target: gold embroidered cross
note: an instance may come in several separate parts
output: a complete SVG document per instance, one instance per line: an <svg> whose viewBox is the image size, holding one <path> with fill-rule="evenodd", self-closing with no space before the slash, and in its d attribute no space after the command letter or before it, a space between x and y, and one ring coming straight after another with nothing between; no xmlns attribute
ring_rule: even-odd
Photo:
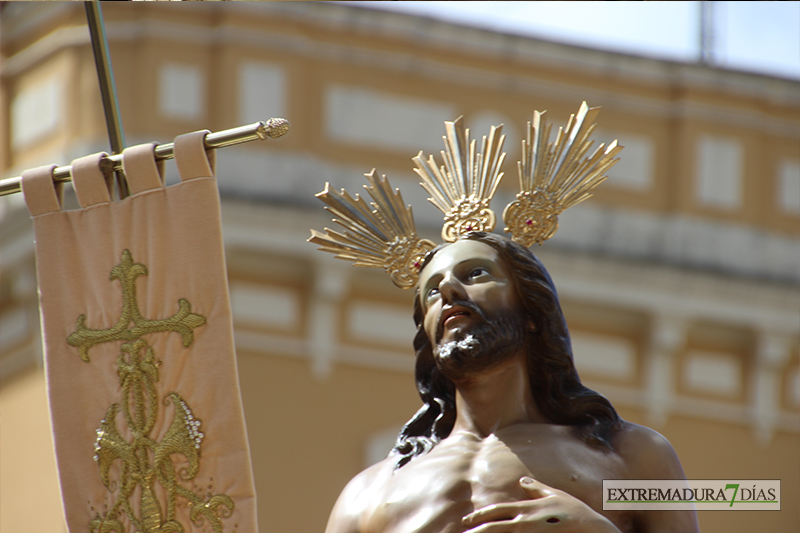
<svg viewBox="0 0 800 533"><path fill-rule="evenodd" d="M75 332L70 335L67 340L68 344L79 348L79 354L82 360L89 362L88 349L95 345L116 340L132 342L147 333L171 331L178 332L182 337L184 347L189 347L193 341L193 329L206 323L205 317L191 313L191 304L185 299L178 300L179 310L171 317L160 320L148 320L141 316L136 298L135 280L139 276L148 274L147 267L140 263L134 263L130 251L126 249L122 255L122 262L111 270L110 279L120 281L123 293L123 309L116 325L108 329L92 330L85 326L86 315L82 313L77 319ZM133 327L128 327L132 321Z"/></svg>

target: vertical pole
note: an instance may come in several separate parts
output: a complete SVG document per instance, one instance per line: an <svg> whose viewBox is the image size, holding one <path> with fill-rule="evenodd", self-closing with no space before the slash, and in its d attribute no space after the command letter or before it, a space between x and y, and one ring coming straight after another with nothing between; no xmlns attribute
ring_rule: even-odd
<svg viewBox="0 0 800 533"><path fill-rule="evenodd" d="M699 3L701 12L700 15L700 62L705 65L710 65L713 61L713 51L714 43L713 26L714 22L713 17L713 2L707 0L703 0Z"/></svg>
<svg viewBox="0 0 800 533"><path fill-rule="evenodd" d="M122 129L115 83L110 58L107 39L100 4L97 0L84 2L98 76L112 154L121 154L126 145ZM116 171L116 178L117 188L120 200L126 197L130 194L122 171Z"/></svg>

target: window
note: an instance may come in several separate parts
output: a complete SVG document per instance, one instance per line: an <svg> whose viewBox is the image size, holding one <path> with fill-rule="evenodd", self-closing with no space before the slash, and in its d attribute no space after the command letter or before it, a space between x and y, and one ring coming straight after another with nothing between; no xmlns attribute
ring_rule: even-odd
<svg viewBox="0 0 800 533"><path fill-rule="evenodd" d="M739 141L733 139L709 136L703 136L700 140L698 151L698 163L696 187L696 196L700 203L710 206L725 208L737 208L741 203L743 150Z"/></svg>
<svg viewBox="0 0 800 533"><path fill-rule="evenodd" d="M166 63L161 67L160 76L160 111L168 117L187 120L193 120L202 118L204 114L205 98L205 86L201 68L193 65Z"/></svg>
<svg viewBox="0 0 800 533"><path fill-rule="evenodd" d="M285 95L285 75L282 68L271 64L252 62L247 62L241 65L240 76L240 99L239 120L241 124L249 124L259 121L263 121L273 118L282 117L286 114Z"/></svg>

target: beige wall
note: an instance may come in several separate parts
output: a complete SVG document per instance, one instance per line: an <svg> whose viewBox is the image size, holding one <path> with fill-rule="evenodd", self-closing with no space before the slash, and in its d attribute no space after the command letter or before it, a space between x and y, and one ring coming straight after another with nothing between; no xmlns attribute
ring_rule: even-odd
<svg viewBox="0 0 800 533"><path fill-rule="evenodd" d="M0 392L0 416L3 420L0 435L0 470L3 474L0 478L0 528L4 531L37 531L59 533L66 530L62 515L61 503L48 412L44 374L39 369L31 369L4 380Z"/></svg>

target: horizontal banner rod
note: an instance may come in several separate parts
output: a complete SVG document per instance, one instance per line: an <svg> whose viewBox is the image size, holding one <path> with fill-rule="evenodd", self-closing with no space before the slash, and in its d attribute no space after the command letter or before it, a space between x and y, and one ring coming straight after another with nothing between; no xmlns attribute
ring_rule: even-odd
<svg viewBox="0 0 800 533"><path fill-rule="evenodd" d="M277 138L286 134L290 126L287 120L280 118L273 118L266 121L262 121L249 125L207 134L205 141L205 148L210 149L222 148L255 140L263 140L267 138ZM0 197L21 192L22 177L8 178L0 181ZM107 172L122 171L123 154L115 154L104 158L101 163L102 171ZM174 143L156 145L154 152L157 160L165 160L174 158ZM72 165L55 168L54 179L55 183L72 181Z"/></svg>

